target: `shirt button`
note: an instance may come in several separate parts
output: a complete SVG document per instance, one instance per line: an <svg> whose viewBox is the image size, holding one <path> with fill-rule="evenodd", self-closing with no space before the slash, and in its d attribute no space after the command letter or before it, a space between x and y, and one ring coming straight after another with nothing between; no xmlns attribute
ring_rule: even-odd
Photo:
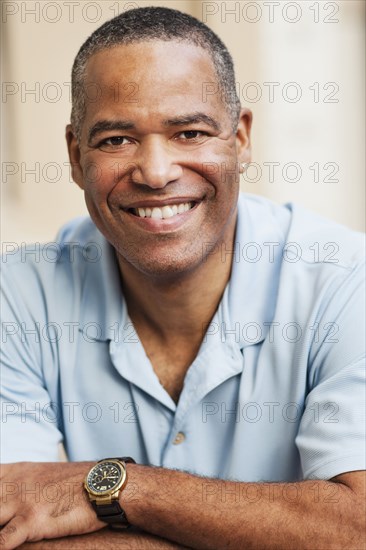
<svg viewBox="0 0 366 550"><path fill-rule="evenodd" d="M182 432L178 432L176 435L175 439L173 440L173 444L177 445L181 443L185 440L185 434Z"/></svg>

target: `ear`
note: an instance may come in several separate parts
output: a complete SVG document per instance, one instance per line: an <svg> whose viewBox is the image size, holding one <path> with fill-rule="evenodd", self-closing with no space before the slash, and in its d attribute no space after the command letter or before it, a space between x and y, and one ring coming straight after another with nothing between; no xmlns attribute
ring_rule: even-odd
<svg viewBox="0 0 366 550"><path fill-rule="evenodd" d="M249 163L251 160L251 146L250 135L252 123L253 116L251 111L246 108L242 108L240 114L236 135L236 143L238 159L240 164L245 163Z"/></svg>
<svg viewBox="0 0 366 550"><path fill-rule="evenodd" d="M80 164L80 149L78 141L71 124L66 125L66 130L65 134L67 145L69 157L71 168L71 174L73 179L78 186L82 189L84 189L84 181L82 168Z"/></svg>

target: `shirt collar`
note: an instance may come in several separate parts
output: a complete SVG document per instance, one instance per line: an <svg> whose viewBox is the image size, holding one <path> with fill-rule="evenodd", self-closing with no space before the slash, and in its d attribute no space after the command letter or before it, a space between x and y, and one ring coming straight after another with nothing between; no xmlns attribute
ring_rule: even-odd
<svg viewBox="0 0 366 550"><path fill-rule="evenodd" d="M264 340L268 332L271 321L274 315L282 260L283 247L285 242L289 220L289 214L287 210L261 198L240 193L238 204L238 215L235 239L234 254L231 277L228 287L227 303L223 302L224 310L224 318L229 320L235 341L241 348L258 343Z"/></svg>
<svg viewBox="0 0 366 550"><path fill-rule="evenodd" d="M89 340L101 341L118 340L124 327L125 313L126 306L121 288L121 278L114 248L110 244L94 225L88 243L83 248L83 258L88 258L88 247L93 247L94 253L98 250L98 260L93 262L84 259L85 266L82 291L80 329Z"/></svg>

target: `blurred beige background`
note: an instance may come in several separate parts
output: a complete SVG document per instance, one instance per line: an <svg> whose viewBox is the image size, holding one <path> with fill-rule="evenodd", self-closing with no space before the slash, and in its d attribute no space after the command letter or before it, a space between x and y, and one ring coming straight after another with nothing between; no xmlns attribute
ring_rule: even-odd
<svg viewBox="0 0 366 550"><path fill-rule="evenodd" d="M64 128L70 117L70 72L74 57L86 37L104 21L126 9L151 5L167 6L191 13L214 29L226 43L234 58L239 92L243 103L254 111L253 142L253 164L249 167L242 186L244 191L265 195L278 202L295 201L355 229L364 230L365 135L364 131L365 109L365 0L321 1L253 1L153 1L60 1L6 1L2 3L2 135L1 238L3 242L28 242L52 240L63 223L73 217L86 214L82 193L71 181L64 137Z"/></svg>

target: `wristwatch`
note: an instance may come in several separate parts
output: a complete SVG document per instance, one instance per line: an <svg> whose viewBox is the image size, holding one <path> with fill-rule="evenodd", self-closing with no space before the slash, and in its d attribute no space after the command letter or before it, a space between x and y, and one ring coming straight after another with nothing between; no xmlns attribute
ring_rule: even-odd
<svg viewBox="0 0 366 550"><path fill-rule="evenodd" d="M113 526L124 527L126 528L130 526L125 513L119 502L119 496L127 482L127 478L126 463L136 463L131 457L124 457L120 458L108 458L98 461L91 469L85 478L84 485L92 505L99 519Z"/></svg>

